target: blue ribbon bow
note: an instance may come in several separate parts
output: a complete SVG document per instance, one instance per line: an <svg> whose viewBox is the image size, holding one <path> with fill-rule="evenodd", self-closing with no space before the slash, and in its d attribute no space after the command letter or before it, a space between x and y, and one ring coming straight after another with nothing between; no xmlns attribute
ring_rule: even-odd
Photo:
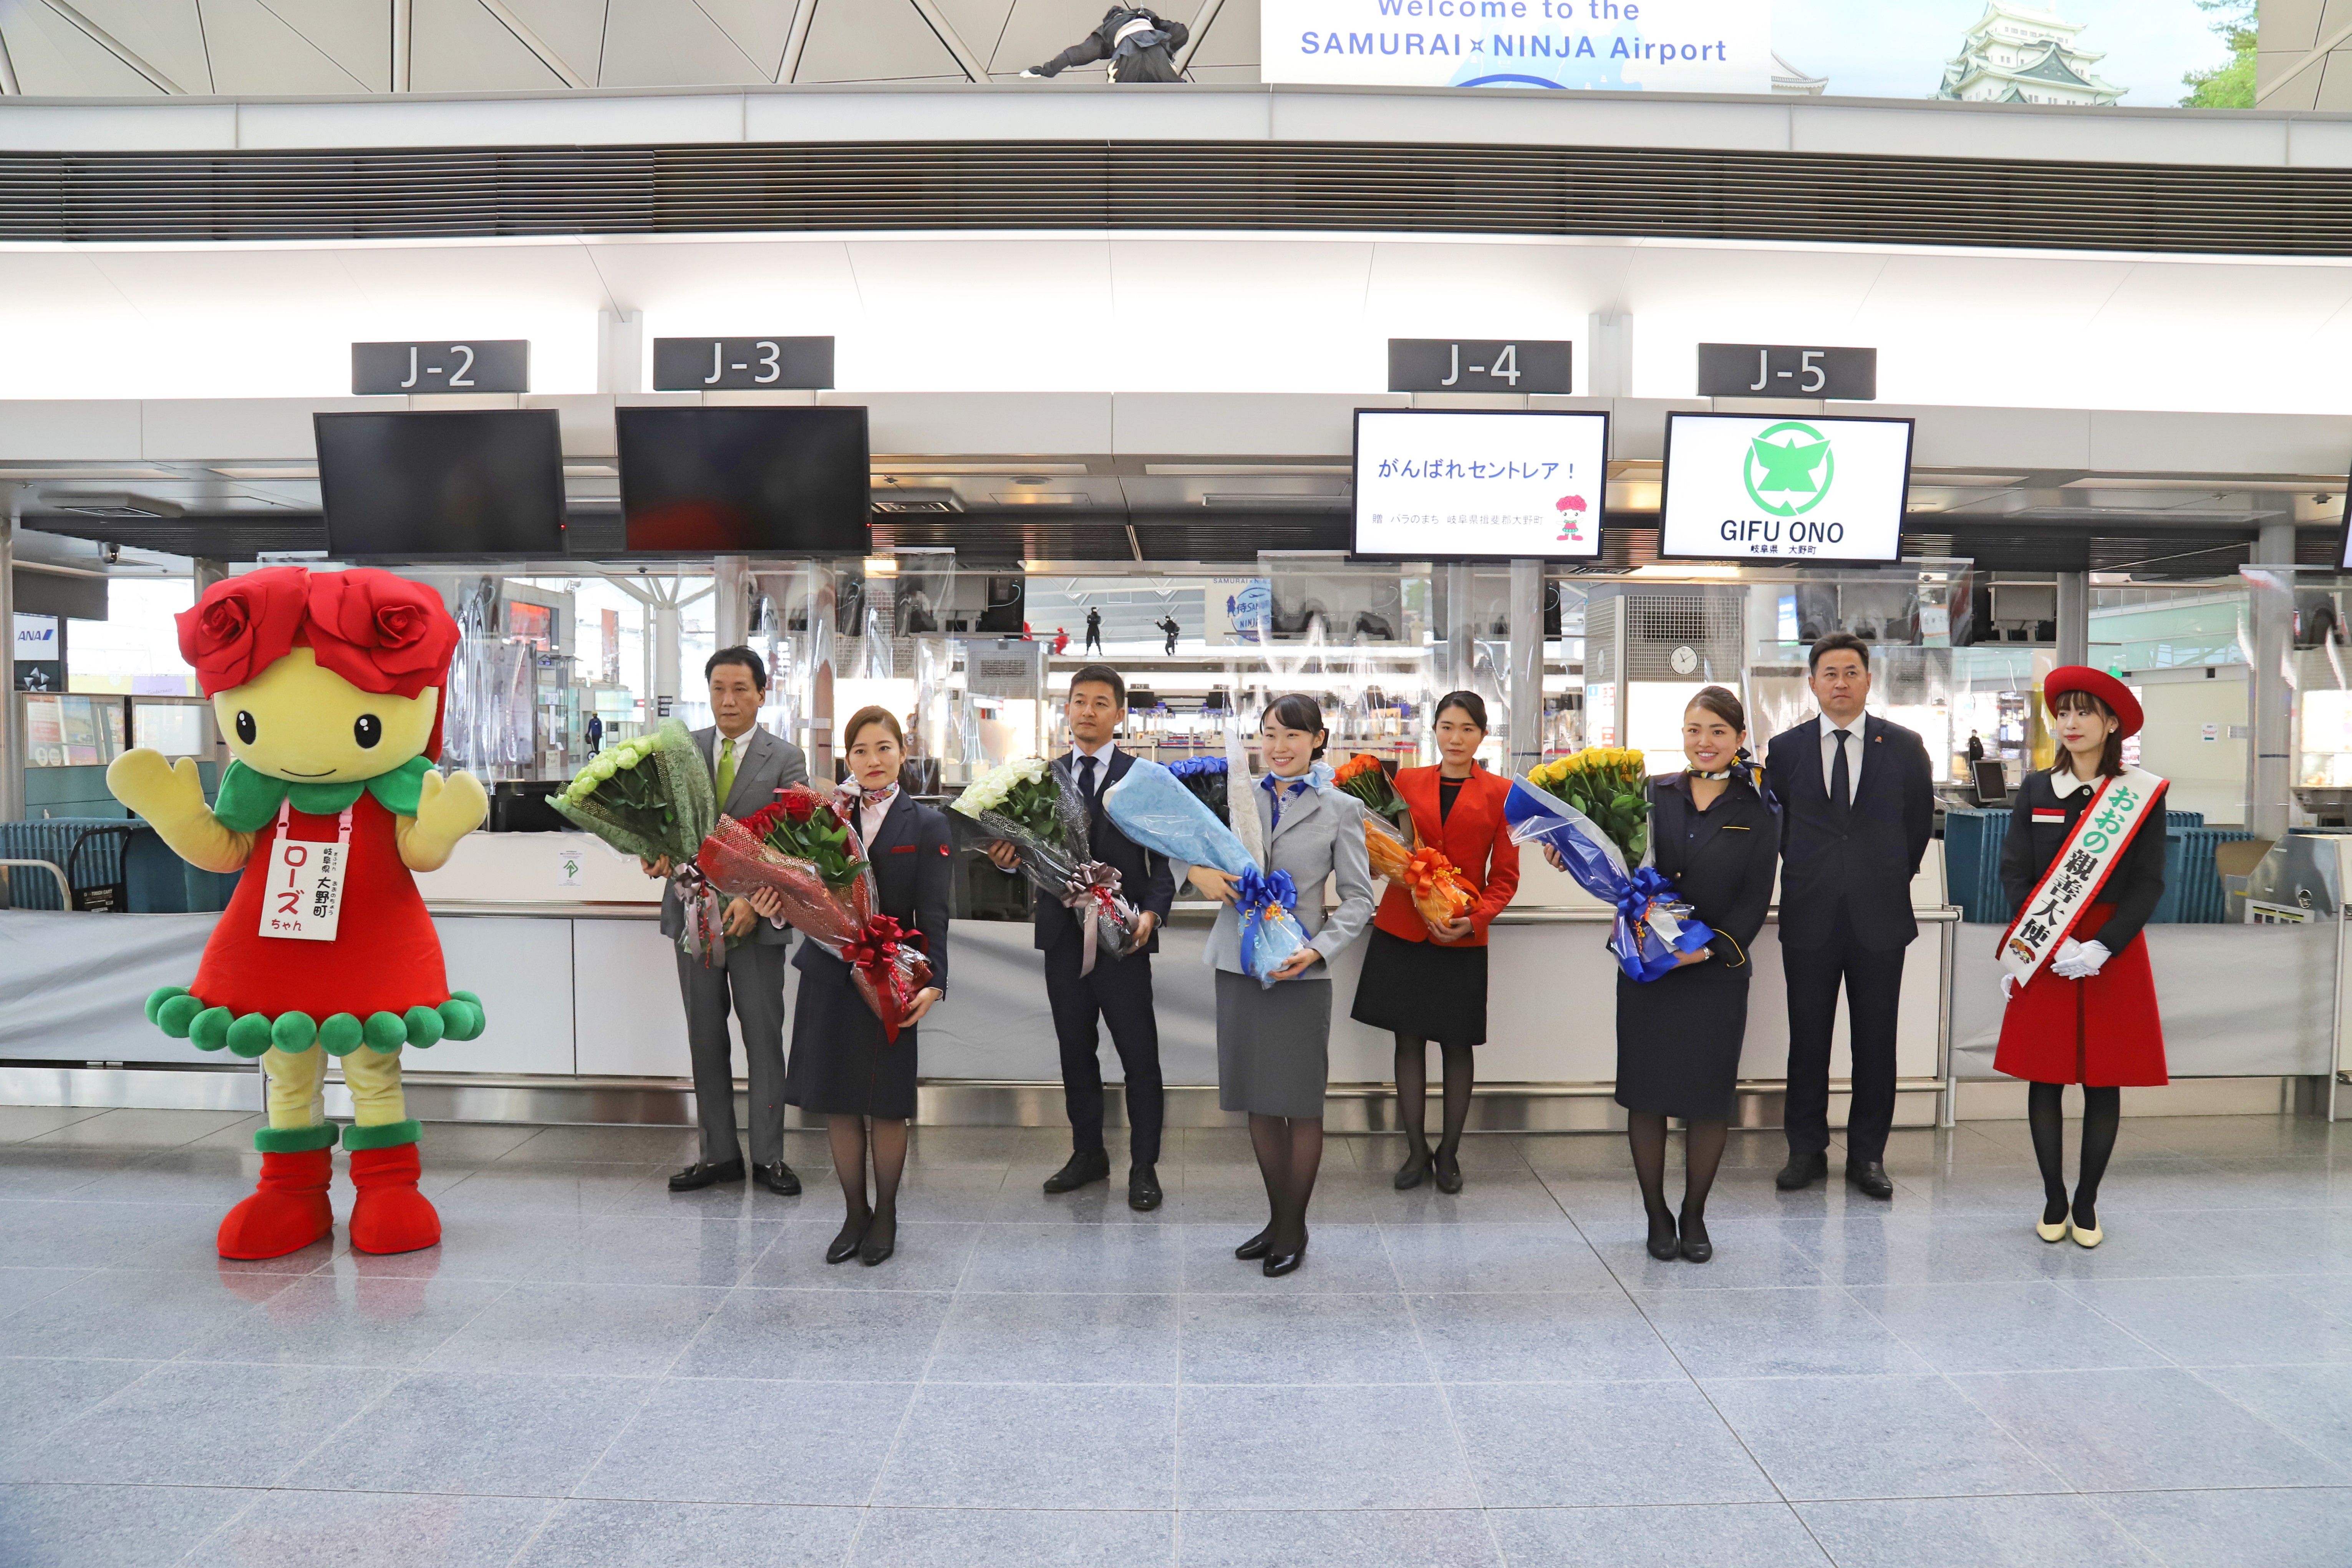
<svg viewBox="0 0 2352 1568"><path fill-rule="evenodd" d="M1632 870L1625 884L1616 891L1615 951L1624 973L1637 981L1652 980L1675 967L1675 954L1697 950L1712 939L1712 930L1694 918L1682 917L1682 932L1671 945L1657 938L1645 918L1653 902L1678 902L1673 882L1654 867L1644 865ZM1654 942L1658 951L1654 958L1647 951Z"/></svg>

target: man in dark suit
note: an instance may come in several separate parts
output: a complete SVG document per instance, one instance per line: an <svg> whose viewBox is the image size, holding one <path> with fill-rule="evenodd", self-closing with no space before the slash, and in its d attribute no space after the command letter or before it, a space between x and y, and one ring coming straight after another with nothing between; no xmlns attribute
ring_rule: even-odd
<svg viewBox="0 0 2352 1568"><path fill-rule="evenodd" d="M1126 690L1121 675L1106 666L1089 665L1074 672L1065 711L1075 744L1051 764L1063 789L1076 791L1088 805L1090 856L1119 871L1121 891L1138 909L1135 951L1124 958L1099 952L1093 972L1082 975L1083 935L1075 911L1040 893L1036 900L1034 946L1043 952L1048 995L1058 1042L1075 1152L1043 1185L1048 1194L1065 1193L1108 1177L1109 1164L1103 1136L1105 1093L1100 1064L1098 1022L1107 1023L1125 1074L1125 1097L1130 1136L1129 1206L1140 1212L1158 1208L1163 1197L1156 1174L1164 1112L1150 957L1157 949L1157 929L1171 907L1175 888L1167 858L1133 844L1111 822L1100 805L1101 793L1125 776L1136 761L1112 742L1125 714ZM989 852L997 865L1010 871L1018 864L1013 846L999 842Z"/></svg>
<svg viewBox="0 0 2352 1568"><path fill-rule="evenodd" d="M746 900L734 899L724 909L725 931L744 940L726 952L724 966L706 965L700 955L675 953L687 1019L700 1132L699 1159L670 1178L670 1191L686 1191L747 1179L735 1124L729 1014L731 1003L748 1057L752 1169L762 1185L783 1196L800 1194L801 1181L783 1159L784 1066L782 1038L789 929L760 919ZM705 665L715 725L694 732L704 760L710 766L720 813L741 819L768 805L785 786L808 781L803 750L757 725L768 678L763 660L750 647L730 647L716 652ZM660 931L676 944L687 917L674 885L665 889ZM649 875L668 876L667 858L646 867Z"/></svg>
<svg viewBox="0 0 2352 1568"><path fill-rule="evenodd" d="M1787 986L1790 1037L1784 1121L1791 1155L1775 1180L1781 1190L1799 1190L1827 1173L1829 1072L1836 1005L1842 984L1847 998L1853 1065L1845 1175L1864 1194L1882 1200L1893 1194L1883 1160L1895 1105L1897 1013L1906 948L1918 934L1909 893L1933 830L1933 778L1925 745L1916 732L1864 713L1871 684L1866 645L1847 632L1825 635L1810 649L1809 679L1820 716L1772 738L1765 774L1782 804L1780 937Z"/></svg>

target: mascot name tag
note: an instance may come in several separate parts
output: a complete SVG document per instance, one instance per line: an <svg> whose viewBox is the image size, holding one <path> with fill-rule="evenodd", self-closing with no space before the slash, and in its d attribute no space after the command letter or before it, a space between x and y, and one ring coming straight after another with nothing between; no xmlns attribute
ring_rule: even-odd
<svg viewBox="0 0 2352 1568"><path fill-rule="evenodd" d="M292 840L288 836L290 801L281 801L265 888L258 934L269 938L332 942L337 936L352 829L352 807L343 808L339 820L339 839L334 843Z"/></svg>

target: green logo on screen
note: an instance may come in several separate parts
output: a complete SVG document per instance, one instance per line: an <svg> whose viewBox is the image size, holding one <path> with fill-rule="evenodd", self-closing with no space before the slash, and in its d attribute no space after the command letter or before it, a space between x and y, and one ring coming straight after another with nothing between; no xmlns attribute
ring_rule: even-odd
<svg viewBox="0 0 2352 1568"><path fill-rule="evenodd" d="M1748 492L1759 509L1773 516L1794 517L1809 511L1824 500L1833 480L1834 462L1830 442L1817 428L1796 420L1772 425L1751 439L1743 471Z"/></svg>

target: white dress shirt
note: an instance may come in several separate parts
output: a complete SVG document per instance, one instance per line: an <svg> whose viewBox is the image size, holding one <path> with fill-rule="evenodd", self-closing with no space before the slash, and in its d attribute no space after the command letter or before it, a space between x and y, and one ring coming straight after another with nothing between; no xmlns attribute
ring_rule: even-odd
<svg viewBox="0 0 2352 1568"><path fill-rule="evenodd" d="M858 826L861 842L870 849L875 837L895 802L898 792L897 786L893 784L889 793L877 802L861 804L858 810Z"/></svg>
<svg viewBox="0 0 2352 1568"><path fill-rule="evenodd" d="M1851 793L1849 800L1858 799L1866 720L1866 714L1853 721L1846 730L1852 738L1844 743ZM1824 794L1834 795L1834 769L1839 749L1835 730L1825 713L1819 716Z"/></svg>
<svg viewBox="0 0 2352 1568"><path fill-rule="evenodd" d="M2093 779L2084 779L2075 774L2070 765L2063 763L2051 773L2050 779L2054 795L2063 802L2079 791L2091 788L2096 781Z"/></svg>

